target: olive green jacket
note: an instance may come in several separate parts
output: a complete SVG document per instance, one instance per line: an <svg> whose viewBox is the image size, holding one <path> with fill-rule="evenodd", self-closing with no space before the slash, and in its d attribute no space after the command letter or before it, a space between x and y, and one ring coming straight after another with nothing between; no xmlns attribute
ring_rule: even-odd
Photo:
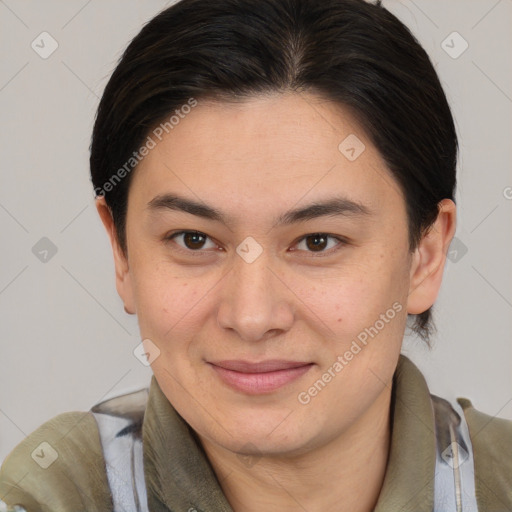
<svg viewBox="0 0 512 512"><path fill-rule="evenodd" d="M29 512L110 511L113 507L97 423L90 411L64 413L46 422L23 441L9 454L0 470L0 499L10 506L20 504ZM194 433L169 403L153 375L140 426L144 450L144 474L150 512L185 512L192 510L207 512L232 512L209 462ZM394 376L391 413L392 429L389 462L375 512L431 512L434 508L434 479L436 459L436 444L434 416L430 393L422 374L406 356L401 356ZM457 399L465 414L473 450L476 497L479 511L492 512L512 511L512 422L487 415L474 409L469 400Z"/></svg>

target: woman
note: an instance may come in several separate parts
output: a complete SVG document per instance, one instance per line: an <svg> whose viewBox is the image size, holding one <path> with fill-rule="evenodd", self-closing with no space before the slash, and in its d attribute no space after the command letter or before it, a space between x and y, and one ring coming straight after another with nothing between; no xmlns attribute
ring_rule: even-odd
<svg viewBox="0 0 512 512"><path fill-rule="evenodd" d="M400 351L408 319L427 342L431 324L430 309L437 296L456 219L455 198L457 139L449 105L429 58L405 26L380 5L357 0L182 0L153 18L131 42L108 83L99 106L91 144L91 173L98 212L112 243L118 292L128 313L138 316L142 340L140 354L154 372L150 389L109 400L84 413L66 413L48 421L12 451L0 472L0 496L8 506L20 505L27 510L274 511L409 511L512 510L512 423L477 412L465 398L452 404L430 394L422 374Z"/></svg>

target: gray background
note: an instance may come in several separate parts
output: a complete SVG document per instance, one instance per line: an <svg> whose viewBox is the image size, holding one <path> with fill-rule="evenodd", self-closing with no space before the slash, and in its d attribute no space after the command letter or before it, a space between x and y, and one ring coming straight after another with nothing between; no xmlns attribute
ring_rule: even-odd
<svg viewBox="0 0 512 512"><path fill-rule="evenodd" d="M0 229L2 235L0 277L0 460L39 424L64 411L83 410L108 397L148 385L152 373L132 353L140 341L136 319L125 314L115 289L113 264L109 242L95 210L88 172L88 151L94 113L104 87L123 49L144 23L171 2L158 1L94 0L56 1L0 0L0 49L2 65L0 73L1 151ZM480 411L512 419L512 277L511 74L510 60L512 0L409 1L383 1L385 5L408 25L432 58L452 106L460 139L457 242L453 244L435 314L438 330L431 352L418 339L407 339L403 350L423 371L433 393L449 398L467 396ZM45 30L59 43L56 51L44 60L30 45ZM453 31L457 31L470 46L456 58L465 43ZM41 238L47 237L58 251L53 255L51 244Z"/></svg>

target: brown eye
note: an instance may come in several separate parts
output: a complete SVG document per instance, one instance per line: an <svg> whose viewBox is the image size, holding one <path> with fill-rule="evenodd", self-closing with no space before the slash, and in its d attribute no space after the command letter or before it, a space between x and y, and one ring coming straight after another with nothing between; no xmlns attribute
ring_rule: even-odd
<svg viewBox="0 0 512 512"><path fill-rule="evenodd" d="M183 241L187 248L192 249L201 249L206 241L206 236L200 233L192 232L188 232L183 234Z"/></svg>
<svg viewBox="0 0 512 512"><path fill-rule="evenodd" d="M313 251L322 251L327 245L327 241L329 237L323 234L314 234L306 236L306 244L308 248Z"/></svg>
<svg viewBox="0 0 512 512"><path fill-rule="evenodd" d="M168 240L172 240L179 246L184 249L197 252L203 250L216 248L216 244L211 241L209 237L203 233L195 231L182 231L173 234L165 239Z"/></svg>
<svg viewBox="0 0 512 512"><path fill-rule="evenodd" d="M313 233L304 236L296 246L298 250L311 253L316 253L319 255L325 254L326 256L334 252L347 243L343 238L324 233Z"/></svg>

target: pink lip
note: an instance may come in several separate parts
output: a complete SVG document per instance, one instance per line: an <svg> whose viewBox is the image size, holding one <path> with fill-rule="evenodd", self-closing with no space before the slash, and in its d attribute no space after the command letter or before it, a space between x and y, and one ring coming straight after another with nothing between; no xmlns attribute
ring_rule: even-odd
<svg viewBox="0 0 512 512"><path fill-rule="evenodd" d="M255 363L239 360L227 360L209 363L223 382L236 389L251 394L262 394L271 392L298 378L306 373L311 367L313 363L293 361L275 360L269 360Z"/></svg>

